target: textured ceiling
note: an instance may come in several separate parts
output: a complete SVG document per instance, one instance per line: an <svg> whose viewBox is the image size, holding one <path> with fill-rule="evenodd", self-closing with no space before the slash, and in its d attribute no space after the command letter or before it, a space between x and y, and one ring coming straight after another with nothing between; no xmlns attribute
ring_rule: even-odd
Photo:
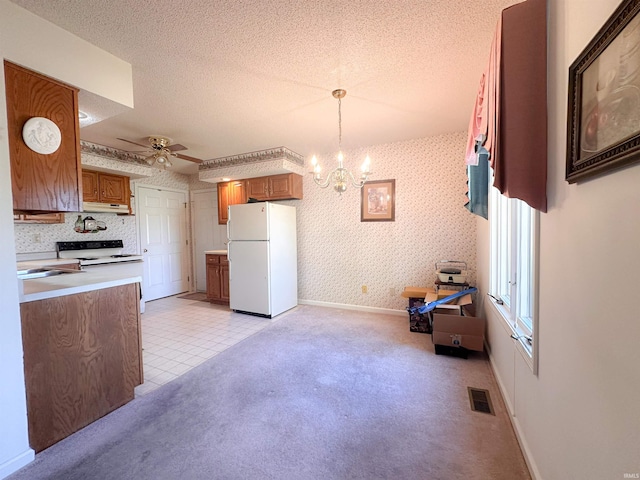
<svg viewBox="0 0 640 480"><path fill-rule="evenodd" d="M130 150L137 147L115 140L119 137L143 143L150 134L162 134L189 148L184 153L204 160L285 145L306 157L315 152L330 152L337 149L337 101L330 94L336 87L348 90L342 103L343 145L346 149L466 130L480 75L487 62L490 43L501 9L518 2L514 0L185 0L179 3L174 0L12 0L24 8L132 64L135 108L81 129L81 139L112 147ZM176 162L177 171L196 172L195 163Z"/></svg>

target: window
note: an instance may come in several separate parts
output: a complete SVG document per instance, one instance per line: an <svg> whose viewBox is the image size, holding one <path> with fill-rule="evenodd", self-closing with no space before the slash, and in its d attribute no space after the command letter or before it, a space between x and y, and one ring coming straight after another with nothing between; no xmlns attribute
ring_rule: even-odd
<svg viewBox="0 0 640 480"><path fill-rule="evenodd" d="M538 247L538 212L521 200L507 198L492 186L490 194L491 255L490 293L497 300L498 308L513 331L515 336L530 358L534 356L536 305L537 291L537 271L536 266Z"/></svg>

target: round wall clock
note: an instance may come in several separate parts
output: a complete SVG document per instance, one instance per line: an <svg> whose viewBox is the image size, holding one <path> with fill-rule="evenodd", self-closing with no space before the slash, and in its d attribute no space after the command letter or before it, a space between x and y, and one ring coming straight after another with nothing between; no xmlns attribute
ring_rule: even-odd
<svg viewBox="0 0 640 480"><path fill-rule="evenodd" d="M48 118L40 117L31 117L25 124L22 131L23 140L30 149L40 154L50 154L55 152L59 147L61 143L61 134L60 130L56 124Z"/></svg>

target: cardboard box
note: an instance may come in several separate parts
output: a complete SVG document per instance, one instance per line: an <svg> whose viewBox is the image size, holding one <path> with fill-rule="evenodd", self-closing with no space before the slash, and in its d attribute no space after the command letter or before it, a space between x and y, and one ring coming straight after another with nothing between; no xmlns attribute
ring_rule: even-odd
<svg viewBox="0 0 640 480"><path fill-rule="evenodd" d="M407 286L401 294L402 297L407 298L416 298L423 299L429 294L435 294L435 290L433 288L417 287Z"/></svg>
<svg viewBox="0 0 640 480"><path fill-rule="evenodd" d="M466 316L462 316L459 310L448 308L436 308L433 313L432 340L433 344L459 348L461 347L469 350L480 351L484 351L484 344L485 320L482 318ZM460 309L461 306L456 306Z"/></svg>

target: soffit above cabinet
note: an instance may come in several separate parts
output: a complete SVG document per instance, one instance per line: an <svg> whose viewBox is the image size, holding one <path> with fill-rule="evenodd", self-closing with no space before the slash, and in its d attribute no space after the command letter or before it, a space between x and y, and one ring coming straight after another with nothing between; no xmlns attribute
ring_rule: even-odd
<svg viewBox="0 0 640 480"><path fill-rule="evenodd" d="M81 161L83 169L88 169L108 173L127 176L133 179L150 177L158 173L158 169L149 166L144 160L143 156L120 150L84 141L81 141Z"/></svg>
<svg viewBox="0 0 640 480"><path fill-rule="evenodd" d="M199 180L214 183L232 180L243 179L289 173L304 174L304 158L299 154L283 147L269 149L208 160L199 165Z"/></svg>

